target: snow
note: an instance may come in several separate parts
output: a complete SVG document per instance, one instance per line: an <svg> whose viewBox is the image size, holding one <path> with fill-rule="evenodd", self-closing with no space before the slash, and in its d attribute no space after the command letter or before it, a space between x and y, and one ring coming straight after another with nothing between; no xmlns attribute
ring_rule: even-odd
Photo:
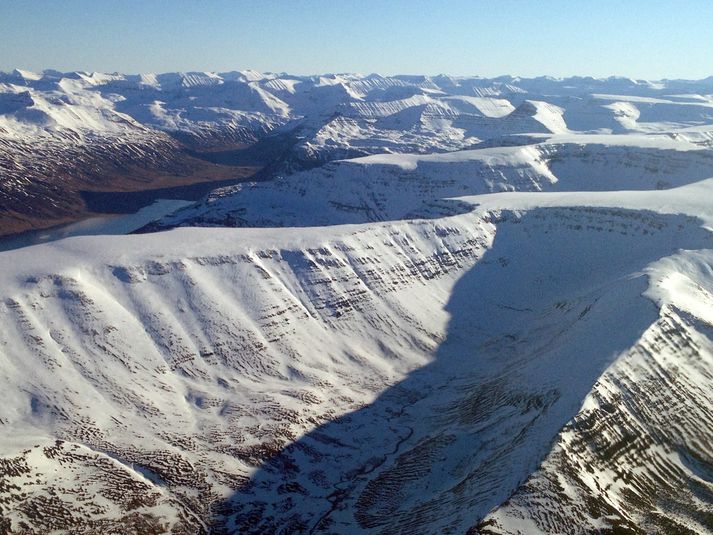
<svg viewBox="0 0 713 535"><path fill-rule="evenodd" d="M311 77L265 74L249 71L221 73L199 72L130 75L94 73L60 73L53 70L38 74L17 71L0 75L1 92L30 91L37 115L2 114L3 130L11 132L30 127L52 132L65 130L121 133L127 128L116 126L131 118L148 127L205 138L209 127L248 129L240 135L255 137L293 121L305 121L303 127L338 113L364 122L376 117L391 118L382 124L380 135L389 139L389 145L380 145L382 150L395 143L410 151L416 147L454 150L490 137L527 133L565 133L572 129L567 120L580 129L664 132L700 124L710 118L709 82L670 81L653 84L615 78L603 79L502 78L493 80L462 77L392 77L348 75L331 75ZM399 125L411 124L417 137L411 142L388 133ZM303 143L307 152L335 150L307 137ZM348 151L351 147L350 136L344 134L339 150ZM398 113L411 113L405 123L394 122ZM440 138L437 144L428 140L435 135ZM596 90L610 88L609 93Z"/></svg>
<svg viewBox="0 0 713 535"><path fill-rule="evenodd" d="M87 225L105 234L74 237L0 253L0 380L5 398L0 411L0 458L26 473L7 476L12 485L0 509L13 526L25 521L38 530L44 520L22 512L31 501L55 495L69 517L124 522L134 510L179 532L198 532L204 524L234 532L461 533L473 528L490 533L562 533L637 528L645 532L706 531L712 432L713 188L708 81L646 82L626 79L478 78L338 74L304 77L242 73L180 73L140 76L45 73L2 76L2 139L32 139L74 132L90 144L93 132L126 137L176 131L217 140L229 124L256 138L271 132L298 132L291 155L326 164L214 192L193 206L156 206L110 227ZM117 236L156 215L174 207L155 226L164 232ZM92 510L80 488L102 497ZM112 487L138 500L133 510Z"/></svg>
<svg viewBox="0 0 713 535"><path fill-rule="evenodd" d="M470 197L474 211L453 217L422 221L305 228L265 229L180 228L164 233L113 238L79 237L0 254L0 284L32 319L29 324L8 320L9 366L3 366L6 384L24 384L32 376L32 394L44 401L49 391L92 417L94 427L112 429L111 415L142 431L144 448L161 441L156 434L167 425L190 436L221 423L220 414L191 399L220 399L219 405L248 403L258 392L277 403L282 390L291 386L324 400L320 381L327 380L339 394L379 408L384 387L402 381L394 390L433 392L401 415L399 429L413 429L413 436L404 443L407 450L444 433L460 437L439 446L427 474L401 488L406 497L393 521L404 522L409 507L421 507L424 485L429 486L439 508L452 512L429 520L433 531L465 525L504 499L533 468L560 428L575 414L594 381L637 339L621 327L622 318L639 318L628 326L634 333L656 319L656 309L642 295L648 265L680 247L700 247L711 241L697 219L653 214L683 212L698 205L687 187L672 194L684 208L659 203L660 192L576 193L507 193ZM458 428L453 421L438 425L416 415L437 413L442 406L462 406L455 392L468 392L467 384L491 385L507 376L503 402L484 418L502 419L491 436L483 426ZM380 295L380 288L389 288L405 265L416 265L438 250L453 255L473 236L484 246L464 267L437 277L405 278L401 289ZM180 365L175 356L216 350L240 332L253 332L265 350L242 349L234 363L199 363L196 355ZM2 418L7 425L64 426L47 408L33 416L25 409L26 394L20 390L8 396ZM457 507L443 478L465 463L496 463L475 477L467 508ZM543 396L547 413L509 412L510 396ZM360 431L357 439L375 451L391 448L386 436L369 434L382 416L365 412L375 425ZM22 331L43 339L41 355L16 353ZM189 457L204 467L219 460L208 441ZM94 347L71 327L80 316L88 329L102 334ZM144 398L129 414L112 392L126 391ZM245 467L238 470L267 486L278 484L277 476ZM264 318L273 305L285 311L276 335ZM529 427L535 414L538 422L521 447L513 447L511 438ZM109 376L91 363L107 347L118 361L102 363ZM475 460L466 445L488 440L490 445ZM174 365L144 382L142 370L153 370L164 361ZM59 373L47 374L33 364L37 358L47 359ZM298 511L317 516L321 501L315 498ZM496 224L487 221L504 210L520 215ZM310 427L295 426L296 440L309 440ZM356 300L337 316L332 308L341 299ZM112 432L112 447L126 455L118 430ZM381 332L391 349L374 345L374 329ZM387 279L380 283L380 276L359 266L377 265ZM353 522L345 511L333 516L336 524ZM290 399L284 409L312 410ZM396 459L380 471L401 471ZM364 284L364 297L347 289ZM237 385L225 392L216 379ZM522 340L513 346L501 344L512 336ZM386 523L387 517L374 510L373 518ZM451 229L437 240L438 228ZM604 335L610 350L601 352ZM85 372L72 371L80 361ZM332 410L343 406L332 398ZM349 377L362 377L357 387ZM28 376L26 365L38 370ZM78 387L88 380L93 388Z"/></svg>
<svg viewBox="0 0 713 535"><path fill-rule="evenodd" d="M663 191L615 191L597 192L541 193L515 192L504 194L489 194L459 198L461 200L477 204L483 210L511 209L520 210L530 210L535 208L572 206L615 207L636 210L645 210L665 214L683 214L699 219L707 227L713 229L713 208L709 200L713 194L713 177L693 184Z"/></svg>

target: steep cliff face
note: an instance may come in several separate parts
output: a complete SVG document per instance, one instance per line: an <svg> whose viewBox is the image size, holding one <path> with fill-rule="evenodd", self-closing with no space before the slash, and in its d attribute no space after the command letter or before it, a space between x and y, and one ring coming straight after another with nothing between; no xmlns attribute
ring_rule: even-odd
<svg viewBox="0 0 713 535"><path fill-rule="evenodd" d="M630 350L626 352L599 378L577 414L559 434L552 450L538 470L503 504L490 513L479 528L482 533L493 534L553 533L557 532L588 533L596 531L630 533L709 533L713 528L713 447L711 406L713 350L711 338L711 252L707 251L680 253L653 266L650 273L653 283L648 293L660 304L659 316Z"/></svg>

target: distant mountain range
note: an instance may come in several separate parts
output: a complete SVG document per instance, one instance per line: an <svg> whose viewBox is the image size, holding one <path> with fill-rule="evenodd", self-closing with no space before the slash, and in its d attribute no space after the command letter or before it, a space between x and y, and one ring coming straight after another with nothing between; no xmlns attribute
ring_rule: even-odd
<svg viewBox="0 0 713 535"><path fill-rule="evenodd" d="M708 132L688 131L711 121L713 80L648 82L619 78L461 78L442 76L329 75L305 77L247 71L224 73L178 73L134 75L46 71L40 74L17 70L0 76L0 235L75 220L96 208L88 205L82 191L124 191L147 190L219 179L247 177L266 165L259 178L271 178L339 159L383 153L417 153L440 152L528 142L528 135L576 132L648 133L681 131L695 141L709 141Z"/></svg>

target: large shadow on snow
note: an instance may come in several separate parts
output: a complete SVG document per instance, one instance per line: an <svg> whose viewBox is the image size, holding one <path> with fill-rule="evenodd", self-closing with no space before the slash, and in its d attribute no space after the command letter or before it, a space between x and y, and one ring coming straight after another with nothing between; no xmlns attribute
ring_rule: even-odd
<svg viewBox="0 0 713 535"><path fill-rule="evenodd" d="M456 284L446 307L451 316L446 336L433 361L387 389L369 405L322 425L267 460L244 487L215 507L215 533L359 533L370 530L380 533L437 533L466 531L511 494L543 460L560 428L576 413L597 379L618 354L633 346L658 315L655 305L643 295L649 279L640 272L646 265L681 248L701 248L709 238L694 219L620 210L537 209L520 216L509 213L501 223L492 247Z"/></svg>

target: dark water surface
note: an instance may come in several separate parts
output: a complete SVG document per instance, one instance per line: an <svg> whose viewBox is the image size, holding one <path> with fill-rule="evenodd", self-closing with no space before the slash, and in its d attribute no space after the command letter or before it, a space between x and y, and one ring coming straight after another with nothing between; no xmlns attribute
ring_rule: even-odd
<svg viewBox="0 0 713 535"><path fill-rule="evenodd" d="M45 229L28 231L18 234L0 238L0 251L6 251L48 242L70 237L86 235L118 235L127 234L155 220L180 208L193 204L194 200L164 199L156 199L149 205L141 208L135 212L121 215L111 215L89 218L78 222L52 227Z"/></svg>

